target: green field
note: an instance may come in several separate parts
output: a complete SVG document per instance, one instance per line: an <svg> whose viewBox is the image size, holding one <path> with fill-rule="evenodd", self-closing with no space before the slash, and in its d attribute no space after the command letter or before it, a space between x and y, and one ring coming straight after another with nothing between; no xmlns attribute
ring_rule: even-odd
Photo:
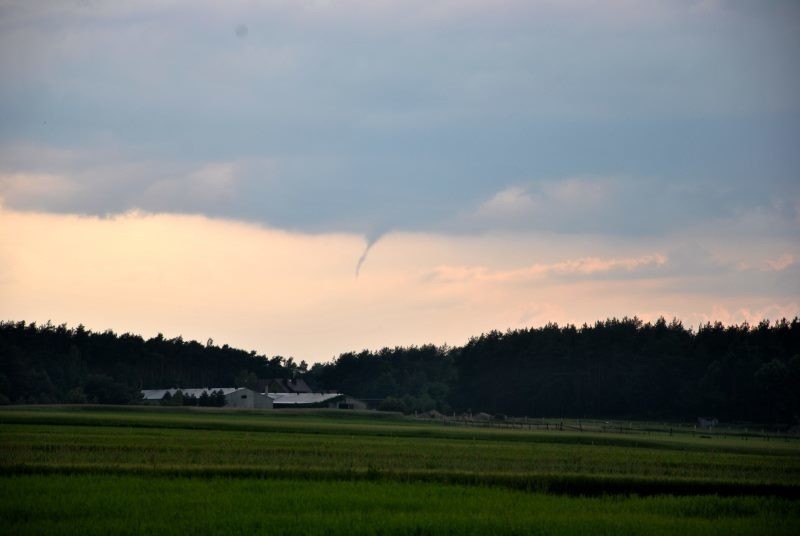
<svg viewBox="0 0 800 536"><path fill-rule="evenodd" d="M241 412L218 410L77 407L73 408L7 408L0 410L0 519L11 534L40 533L240 532L307 533L630 533L800 533L800 445L796 440L754 439L565 431L535 431L449 426L391 415L324 411Z"/></svg>

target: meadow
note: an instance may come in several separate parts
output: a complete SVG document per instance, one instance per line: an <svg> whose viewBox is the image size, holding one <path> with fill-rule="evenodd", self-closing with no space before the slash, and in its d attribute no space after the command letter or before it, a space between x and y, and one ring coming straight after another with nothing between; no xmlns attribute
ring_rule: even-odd
<svg viewBox="0 0 800 536"><path fill-rule="evenodd" d="M147 530L178 533L194 530L224 534L252 530L292 534L379 533L675 533L800 533L800 442L787 439L713 437L661 434L518 430L452 426L389 414L324 411L267 411L189 410L181 408L20 407L0 409L0 520L15 533L138 533Z"/></svg>

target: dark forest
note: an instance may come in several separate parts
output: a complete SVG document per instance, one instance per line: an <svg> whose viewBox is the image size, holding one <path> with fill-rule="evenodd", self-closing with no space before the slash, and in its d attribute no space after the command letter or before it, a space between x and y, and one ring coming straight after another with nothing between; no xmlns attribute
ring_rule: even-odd
<svg viewBox="0 0 800 536"><path fill-rule="evenodd" d="M243 385L254 378L303 377L318 390L337 390L366 400L380 409L399 411L483 412L513 416L547 417L604 417L684 420L704 416L739 422L797 423L800 415L800 319L726 326L710 322L693 331L677 320L646 323L634 317L602 321L581 327L550 324L543 327L482 334L460 347L413 346L344 353L330 362L311 367L280 356L270 357L230 347L160 336L145 340L135 335L20 322L0 322L0 403L134 403L141 388L222 386Z"/></svg>

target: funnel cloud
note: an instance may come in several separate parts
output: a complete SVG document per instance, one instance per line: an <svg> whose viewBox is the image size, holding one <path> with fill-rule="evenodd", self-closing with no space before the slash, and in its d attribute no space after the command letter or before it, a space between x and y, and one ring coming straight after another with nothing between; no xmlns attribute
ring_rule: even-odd
<svg viewBox="0 0 800 536"><path fill-rule="evenodd" d="M378 242L382 235L378 234L379 235L369 236L367 238L367 242L365 248L357 262L355 273L355 278L358 279L359 277L361 268L367 257L369 252L376 243Z"/></svg>

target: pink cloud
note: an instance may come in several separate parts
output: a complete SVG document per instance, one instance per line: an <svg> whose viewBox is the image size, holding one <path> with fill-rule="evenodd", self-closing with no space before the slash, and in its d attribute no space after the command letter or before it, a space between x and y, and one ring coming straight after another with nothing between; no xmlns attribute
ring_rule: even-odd
<svg viewBox="0 0 800 536"><path fill-rule="evenodd" d="M538 263L522 268L507 270L492 270L479 266L439 266L434 269L431 275L434 280L450 282L469 280L495 282L512 282L554 276L587 276L617 272L628 273L644 268L660 267L666 265L668 257L660 253L654 253L636 257L614 258L587 257L551 263Z"/></svg>
<svg viewBox="0 0 800 536"><path fill-rule="evenodd" d="M795 264L796 260L796 256L786 253L775 259L768 259L763 262L762 269L764 271L771 271L778 272L786 269Z"/></svg>

